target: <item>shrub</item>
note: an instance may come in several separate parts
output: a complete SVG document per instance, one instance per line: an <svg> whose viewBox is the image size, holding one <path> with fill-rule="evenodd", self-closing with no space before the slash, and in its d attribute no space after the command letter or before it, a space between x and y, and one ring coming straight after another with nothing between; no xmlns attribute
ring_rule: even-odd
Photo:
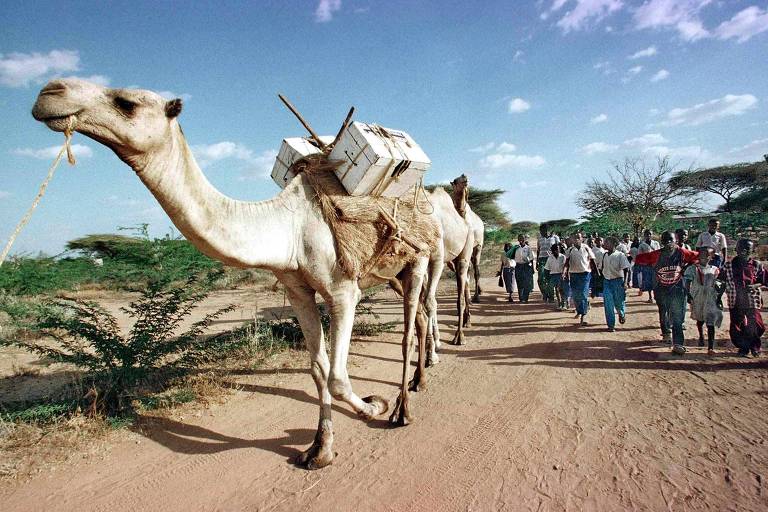
<svg viewBox="0 0 768 512"><path fill-rule="evenodd" d="M134 322L126 336L121 334L115 317L94 302L68 299L46 299L39 301L24 301L6 296L0 302L0 309L10 317L15 327L35 335L37 339L0 339L0 345L14 345L59 363L69 363L85 370L92 381L93 401L98 403L95 409L116 412L125 408L128 393L137 385L145 383L152 377L174 374L216 357L232 348L239 340L218 336L208 337L202 336L215 319L234 308L227 306L205 316L178 335L174 334L196 305L208 295L206 288L195 278L189 278L183 286L167 287L162 283L154 283L141 292L140 297L123 310ZM52 339L56 344L45 343Z"/></svg>

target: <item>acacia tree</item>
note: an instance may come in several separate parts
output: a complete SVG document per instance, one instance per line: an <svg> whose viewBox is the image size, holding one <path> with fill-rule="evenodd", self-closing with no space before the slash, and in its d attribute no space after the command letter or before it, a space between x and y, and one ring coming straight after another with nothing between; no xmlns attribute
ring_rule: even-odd
<svg viewBox="0 0 768 512"><path fill-rule="evenodd" d="M670 186L682 193L694 196L704 193L711 193L719 196L726 202L720 209L729 213L733 211L732 200L737 196L755 186L763 163L740 163L727 165L704 169L679 171L670 180Z"/></svg>
<svg viewBox="0 0 768 512"><path fill-rule="evenodd" d="M607 180L603 181L594 178L578 196L579 205L586 213L588 217L597 217L607 215L621 215L627 219L636 234L661 215L683 213L689 210L694 200L688 195L681 194L668 182L675 172L675 165L670 163L669 157L656 159L655 165L649 164L644 160L627 158L622 162L613 164L613 169L609 171Z"/></svg>
<svg viewBox="0 0 768 512"><path fill-rule="evenodd" d="M501 189L479 189L470 185L467 201L473 212L477 214L483 221L486 225L486 229L493 227L497 228L506 227L511 223L506 214L498 204L498 199L506 192ZM446 190L450 195L452 192L452 184L439 184L437 185L429 185L424 188L431 192L438 186Z"/></svg>

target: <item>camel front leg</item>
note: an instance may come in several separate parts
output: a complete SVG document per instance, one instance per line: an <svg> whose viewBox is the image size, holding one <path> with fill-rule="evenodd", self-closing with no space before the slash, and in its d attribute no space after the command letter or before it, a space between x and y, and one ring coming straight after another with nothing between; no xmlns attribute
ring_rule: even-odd
<svg viewBox="0 0 768 512"><path fill-rule="evenodd" d="M315 299L315 291L308 287L296 283L286 284L286 289L292 307L300 325L310 357L310 371L317 388L320 402L320 413L317 430L314 440L310 447L296 457L295 464L310 469L319 469L332 463L334 457L333 448L333 431L331 415L331 397L327 383L330 370L330 365L326 351L322 326Z"/></svg>
<svg viewBox="0 0 768 512"><path fill-rule="evenodd" d="M362 399L353 392L347 370L347 363L355 311L355 307L360 297L360 291L354 283L350 281L335 290L326 300L331 320L330 330L331 336L331 365L328 385L331 396L350 405L359 417L367 421L386 412L388 408L388 401L381 396L373 395Z"/></svg>
<svg viewBox="0 0 768 512"><path fill-rule="evenodd" d="M468 275L468 262L459 256L454 262L456 270L457 294L457 305L458 315L456 332L452 341L453 345L464 345L464 339L463 326L464 318L464 308L469 306L465 303L465 289L467 285Z"/></svg>
<svg viewBox="0 0 768 512"><path fill-rule="evenodd" d="M390 423L400 426L408 425L412 420L409 408L409 377L411 356L413 349L413 338L416 318L419 305L419 298L427 265L427 258L422 258L403 272L402 282L404 291L404 331L402 345L403 366L402 371L401 390L392 413L389 419ZM423 353L423 348L419 351Z"/></svg>

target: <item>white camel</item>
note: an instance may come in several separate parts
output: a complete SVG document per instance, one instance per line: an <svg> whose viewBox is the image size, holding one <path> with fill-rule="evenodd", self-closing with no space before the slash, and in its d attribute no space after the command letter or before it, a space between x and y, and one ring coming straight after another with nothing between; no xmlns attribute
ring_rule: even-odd
<svg viewBox="0 0 768 512"><path fill-rule="evenodd" d="M479 267L484 241L485 226L481 218L473 211L468 203L469 190L467 177L463 174L452 182L454 203L458 211L466 220L473 232L474 236L474 245L471 257L471 262L473 270L473 275L475 283L475 291L472 297L472 302L477 303L482 292L479 282L480 274L480 267Z"/></svg>
<svg viewBox="0 0 768 512"><path fill-rule="evenodd" d="M238 201L223 195L210 184L196 163L177 120L183 106L180 99L167 101L151 91L107 88L77 79L51 81L41 91L32 112L33 116L54 131L65 131L72 116L76 116L75 130L108 147L133 170L159 202L181 233L203 253L228 265L269 269L284 284L289 300L298 319L310 354L311 372L319 393L320 411L317 432L313 444L297 458L297 463L309 468L319 468L331 463L334 457L331 412L331 398L347 402L361 418L368 420L386 412L389 403L379 395L361 398L353 392L347 371L347 359L355 309L363 289L397 277L404 285L403 375L401 391L390 421L405 425L409 418L407 381L416 309L427 267L439 274L442 270L442 244L427 255L423 253L411 265L394 258L383 259L362 279L351 279L339 268L333 235L314 199L315 193L304 175L299 175L275 199L259 202ZM323 298L331 317L329 360L316 303L316 292Z"/></svg>

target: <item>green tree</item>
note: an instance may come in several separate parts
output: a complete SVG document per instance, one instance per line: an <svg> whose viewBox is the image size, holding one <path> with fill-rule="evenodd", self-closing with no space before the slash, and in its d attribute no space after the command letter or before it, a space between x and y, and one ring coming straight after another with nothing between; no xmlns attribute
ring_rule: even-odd
<svg viewBox="0 0 768 512"><path fill-rule="evenodd" d="M578 201L588 218L596 218L607 215L623 216L636 234L660 216L688 212L693 202L693 198L686 194L682 194L670 184L669 180L676 172L668 157L658 158L655 165L648 165L645 160L627 158L621 163L615 163L606 180L593 179L578 196Z"/></svg>
<svg viewBox="0 0 768 512"><path fill-rule="evenodd" d="M510 220L507 215L498 204L498 199L506 192L501 189L479 189L470 185L468 197L467 201L472 210L482 219L486 226L486 229L491 229L509 226ZM430 192L439 187L444 188L449 194L453 193L451 184L435 184L424 187Z"/></svg>
<svg viewBox="0 0 768 512"><path fill-rule="evenodd" d="M675 173L669 182L674 189L688 195L695 196L705 193L713 193L721 198L726 202L720 209L726 212L733 211L732 201L739 195L752 189L758 181L761 173L768 174L765 162L741 163L694 170L686 170Z"/></svg>

